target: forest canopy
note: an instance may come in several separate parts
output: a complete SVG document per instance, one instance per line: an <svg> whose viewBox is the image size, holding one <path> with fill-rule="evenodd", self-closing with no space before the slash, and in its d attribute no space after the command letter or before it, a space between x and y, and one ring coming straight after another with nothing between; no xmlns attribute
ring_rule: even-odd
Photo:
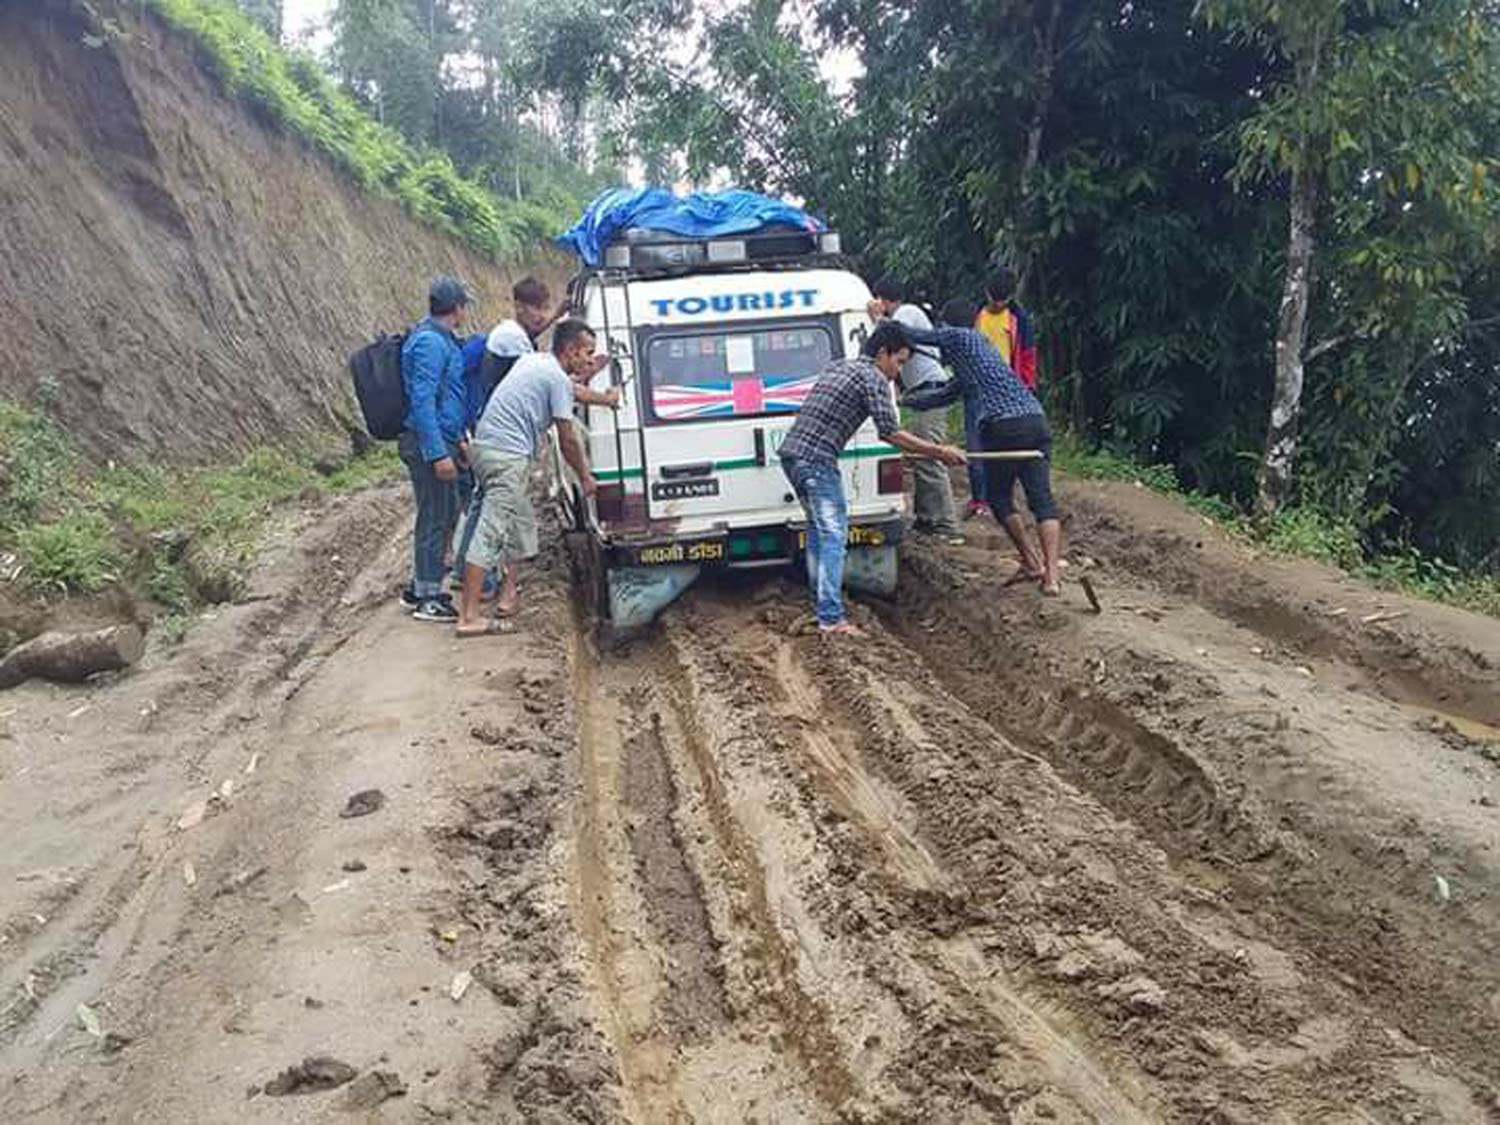
<svg viewBox="0 0 1500 1125"><path fill-rule="evenodd" d="M327 61L347 91L415 143L438 148L497 193L563 205L633 168L634 178L678 186L729 182L797 198L832 222L867 274L895 272L934 304L953 294L977 296L993 269L1011 266L1040 330L1043 390L1055 422L1094 446L1173 469L1184 487L1225 498L1268 519L1289 508L1316 515L1372 552L1417 550L1475 571L1500 569L1500 274L1495 259L1500 227L1500 4L1493 0L787 0L688 1L336 0Z"/></svg>

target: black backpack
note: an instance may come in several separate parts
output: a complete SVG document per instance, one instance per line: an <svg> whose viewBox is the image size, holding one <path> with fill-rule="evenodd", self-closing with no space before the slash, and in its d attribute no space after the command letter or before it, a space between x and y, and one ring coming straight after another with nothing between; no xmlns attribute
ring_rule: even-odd
<svg viewBox="0 0 1500 1125"><path fill-rule="evenodd" d="M481 412L495 390L509 372L519 356L500 356L486 349L482 358L480 370L480 384L483 395L483 401L478 408Z"/></svg>
<svg viewBox="0 0 1500 1125"><path fill-rule="evenodd" d="M356 395L369 435L377 440L393 440L399 437L403 429L407 406L402 375L402 349L407 337L405 333L382 335L350 356L349 365Z"/></svg>

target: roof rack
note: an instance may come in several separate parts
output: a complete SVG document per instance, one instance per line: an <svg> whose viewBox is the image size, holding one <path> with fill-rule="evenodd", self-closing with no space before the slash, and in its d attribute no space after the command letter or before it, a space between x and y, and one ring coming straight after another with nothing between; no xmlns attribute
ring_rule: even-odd
<svg viewBox="0 0 1500 1125"><path fill-rule="evenodd" d="M814 232L787 227L735 235L698 238L648 230L630 230L605 247L603 264L584 271L622 273L630 277L656 277L775 268L799 268L843 262L840 236L833 231Z"/></svg>

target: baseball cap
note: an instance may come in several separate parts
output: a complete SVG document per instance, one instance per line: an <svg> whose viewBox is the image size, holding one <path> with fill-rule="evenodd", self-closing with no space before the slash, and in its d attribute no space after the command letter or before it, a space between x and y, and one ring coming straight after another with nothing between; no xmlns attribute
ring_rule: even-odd
<svg viewBox="0 0 1500 1125"><path fill-rule="evenodd" d="M455 278L444 276L433 281L430 289L429 300L430 310L433 315L444 315L470 303L470 296L462 283Z"/></svg>

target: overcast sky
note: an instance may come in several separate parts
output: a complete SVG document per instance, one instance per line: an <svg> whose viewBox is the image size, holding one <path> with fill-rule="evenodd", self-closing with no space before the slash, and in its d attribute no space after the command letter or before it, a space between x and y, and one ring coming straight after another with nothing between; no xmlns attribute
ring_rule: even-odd
<svg viewBox="0 0 1500 1125"><path fill-rule="evenodd" d="M300 40L310 23L326 23L336 0L284 0L284 30L288 39L295 42Z"/></svg>

